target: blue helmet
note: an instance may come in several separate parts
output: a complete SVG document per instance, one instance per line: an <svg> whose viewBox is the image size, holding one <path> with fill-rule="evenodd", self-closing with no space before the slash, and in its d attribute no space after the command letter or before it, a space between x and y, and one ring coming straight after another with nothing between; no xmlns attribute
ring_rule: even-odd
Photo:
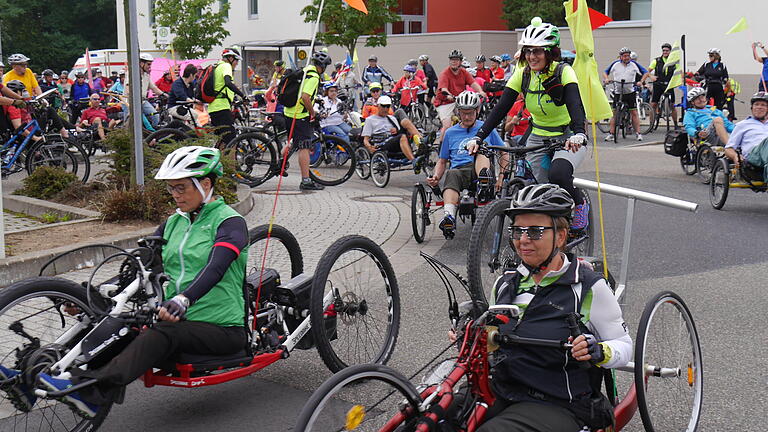
<svg viewBox="0 0 768 432"><path fill-rule="evenodd" d="M412 65L408 64L404 66L403 70L411 73L415 73L416 71L416 67Z"/></svg>
<svg viewBox="0 0 768 432"><path fill-rule="evenodd" d="M505 53L501 55L500 58L503 61L511 61L511 57L510 54L506 53Z"/></svg>

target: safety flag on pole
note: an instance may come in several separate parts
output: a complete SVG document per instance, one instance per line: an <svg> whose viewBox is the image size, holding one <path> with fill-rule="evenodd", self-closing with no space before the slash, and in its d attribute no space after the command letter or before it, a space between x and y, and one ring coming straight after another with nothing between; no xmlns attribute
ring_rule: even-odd
<svg viewBox="0 0 768 432"><path fill-rule="evenodd" d="M584 106L587 119L596 122L612 117L612 110L598 74L598 67L594 55L594 43L589 15L585 1L581 0L582 7L577 7L575 0L570 0L564 3L567 23L572 35L576 51L576 57L573 68L577 76L582 101Z"/></svg>
<svg viewBox="0 0 768 432"><path fill-rule="evenodd" d="M85 60L87 72L88 83L91 88L93 88L93 78L91 68L90 56L88 47L87 49L86 47L85 54Z"/></svg>
<svg viewBox="0 0 768 432"><path fill-rule="evenodd" d="M728 35L746 30L748 26L745 16L739 19L739 20L733 27L724 34Z"/></svg>
<svg viewBox="0 0 768 432"><path fill-rule="evenodd" d="M611 18L591 8L588 8L589 12L589 17L591 25L593 31L603 26L609 22L613 21Z"/></svg>
<svg viewBox="0 0 768 432"><path fill-rule="evenodd" d="M358 64L358 53L356 47L353 54L352 63L354 65Z"/></svg>
<svg viewBox="0 0 768 432"><path fill-rule="evenodd" d="M362 12L368 15L368 11L366 6L363 0L345 0L343 1L349 5L349 6Z"/></svg>
<svg viewBox="0 0 768 432"><path fill-rule="evenodd" d="M676 73L672 75L665 92L671 90L684 84L682 79L683 73L683 69L681 65L682 53L681 45L679 40L676 40L668 57L664 65L665 71L674 66L677 67Z"/></svg>

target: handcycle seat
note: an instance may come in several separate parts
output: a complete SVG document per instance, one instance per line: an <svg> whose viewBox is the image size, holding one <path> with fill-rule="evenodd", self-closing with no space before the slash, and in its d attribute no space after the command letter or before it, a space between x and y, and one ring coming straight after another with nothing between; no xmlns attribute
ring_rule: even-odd
<svg viewBox="0 0 768 432"><path fill-rule="evenodd" d="M194 371L198 371L222 369L245 366L251 363L253 356L248 355L245 349L242 349L235 353L224 355L195 354L191 353L179 353L176 359L176 363L180 364L191 365Z"/></svg>
<svg viewBox="0 0 768 432"><path fill-rule="evenodd" d="M741 172L745 179L752 182L762 182L766 180L763 177L763 169L760 167L754 165L745 160L743 164Z"/></svg>

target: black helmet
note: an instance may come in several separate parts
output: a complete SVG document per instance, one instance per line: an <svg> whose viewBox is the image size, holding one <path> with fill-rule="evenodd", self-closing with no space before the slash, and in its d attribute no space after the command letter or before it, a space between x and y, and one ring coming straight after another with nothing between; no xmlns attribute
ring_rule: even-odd
<svg viewBox="0 0 768 432"><path fill-rule="evenodd" d="M761 91L756 93L751 97L750 101L750 105L752 105L757 101L763 101L768 102L768 93Z"/></svg>
<svg viewBox="0 0 768 432"><path fill-rule="evenodd" d="M662 50L663 49L666 48L671 50L672 48L671 44L667 43L665 43L661 45Z"/></svg>
<svg viewBox="0 0 768 432"><path fill-rule="evenodd" d="M13 91L18 93L26 90L24 83L19 80L12 80L8 82L4 85Z"/></svg>
<svg viewBox="0 0 768 432"><path fill-rule="evenodd" d="M318 51L313 53L311 58L314 65L322 67L326 67L332 63L331 57L326 53L322 51Z"/></svg>
<svg viewBox="0 0 768 432"><path fill-rule="evenodd" d="M527 186L520 190L512 200L510 206L505 212L508 216L513 217L516 215L526 213L539 213L546 214L553 217L564 217L570 220L574 205L574 201L567 191L554 184L536 184Z"/></svg>
<svg viewBox="0 0 768 432"><path fill-rule="evenodd" d="M455 49L451 51L448 57L450 58L448 59L457 59L461 60L463 59L463 55L461 51Z"/></svg>
<svg viewBox="0 0 768 432"><path fill-rule="evenodd" d="M42 73L43 76L53 76L54 74L54 72L50 69L45 69Z"/></svg>
<svg viewBox="0 0 768 432"><path fill-rule="evenodd" d="M477 56L475 60L477 62L484 62L486 61L486 57L482 54L481 54Z"/></svg>

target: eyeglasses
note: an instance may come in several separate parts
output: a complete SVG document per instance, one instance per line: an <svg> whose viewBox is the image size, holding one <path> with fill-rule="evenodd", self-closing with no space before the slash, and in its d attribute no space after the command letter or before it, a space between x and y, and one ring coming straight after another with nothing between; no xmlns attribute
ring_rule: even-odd
<svg viewBox="0 0 768 432"><path fill-rule="evenodd" d="M379 92L382 90L375 88L370 90L372 91L370 92Z"/></svg>
<svg viewBox="0 0 768 432"><path fill-rule="evenodd" d="M179 184L174 186L170 185L166 185L166 189L170 194L174 194L174 191L177 195L181 195L184 194L190 185L186 184Z"/></svg>
<svg viewBox="0 0 768 432"><path fill-rule="evenodd" d="M713 57L716 55L712 54L709 54L709 57Z"/></svg>
<svg viewBox="0 0 768 432"><path fill-rule="evenodd" d="M533 55L537 56L542 55L547 51L550 49L541 47L536 47L534 48L525 48L521 50L521 54L526 55Z"/></svg>
<svg viewBox="0 0 768 432"><path fill-rule="evenodd" d="M511 235L514 240L520 240L525 232L530 240L540 240L546 230L554 229L553 227L535 226L524 227L522 226L511 226L510 231Z"/></svg>
<svg viewBox="0 0 768 432"><path fill-rule="evenodd" d="M392 106L389 104L379 104L380 107L386 108L390 108Z"/></svg>

